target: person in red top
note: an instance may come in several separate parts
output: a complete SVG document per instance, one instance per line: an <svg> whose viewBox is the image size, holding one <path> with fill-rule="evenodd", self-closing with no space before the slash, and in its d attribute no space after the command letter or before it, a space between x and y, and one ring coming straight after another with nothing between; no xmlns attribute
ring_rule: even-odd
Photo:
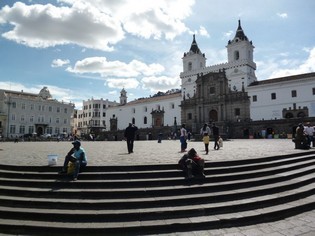
<svg viewBox="0 0 315 236"><path fill-rule="evenodd" d="M190 179L195 177L198 178L205 178L204 169L204 159L199 156L194 148L191 148L188 152L188 153L182 156L178 163L180 168L185 172L186 176L186 178Z"/></svg>

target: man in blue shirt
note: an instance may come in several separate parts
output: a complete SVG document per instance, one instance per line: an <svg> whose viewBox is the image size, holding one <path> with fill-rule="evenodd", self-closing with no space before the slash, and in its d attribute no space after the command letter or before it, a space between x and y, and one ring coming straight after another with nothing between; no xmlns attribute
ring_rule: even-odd
<svg viewBox="0 0 315 236"><path fill-rule="evenodd" d="M67 172L69 162L72 162L75 166L74 172L73 175L73 181L76 181L79 173L87 164L87 157L85 153L85 150L81 147L81 143L79 140L75 140L73 143L72 141L73 147L68 153L65 158L64 164L61 172L58 173L62 174L66 174Z"/></svg>

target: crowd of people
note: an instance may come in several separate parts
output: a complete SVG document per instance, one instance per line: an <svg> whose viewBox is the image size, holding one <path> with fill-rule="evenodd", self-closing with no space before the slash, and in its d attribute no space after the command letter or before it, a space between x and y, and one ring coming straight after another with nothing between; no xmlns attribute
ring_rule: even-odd
<svg viewBox="0 0 315 236"><path fill-rule="evenodd" d="M293 139L295 146L296 149L310 149L311 147L315 147L314 138L314 134L315 130L314 126L311 126L310 122L307 122L305 126L303 123L300 123L297 127L295 131L295 136Z"/></svg>
<svg viewBox="0 0 315 236"><path fill-rule="evenodd" d="M199 156L194 148L192 148L187 152L187 142L189 133L186 129L186 125L182 123L180 130L180 152L185 154L180 159L178 163L179 167L183 170L187 179L196 178L204 178L204 159ZM73 146L65 157L64 164L60 173L63 174L67 173L72 175L74 181L77 180L78 175L84 168L87 164L87 157L85 152L81 145L81 143L78 139L72 142ZM314 138L315 128L309 122L304 125L301 123L297 126L293 140L295 144L295 149L308 149L315 146ZM211 137L212 135L214 142L213 150L219 150L223 145L223 140L220 136L219 129L213 122L212 125L204 124L200 131L204 145L204 149L206 156L209 152L210 135ZM127 150L129 154L133 153L135 136L138 130L138 129L134 124L130 123L123 133L127 144ZM159 136L159 142L161 142L161 136ZM69 172L70 167L71 171Z"/></svg>

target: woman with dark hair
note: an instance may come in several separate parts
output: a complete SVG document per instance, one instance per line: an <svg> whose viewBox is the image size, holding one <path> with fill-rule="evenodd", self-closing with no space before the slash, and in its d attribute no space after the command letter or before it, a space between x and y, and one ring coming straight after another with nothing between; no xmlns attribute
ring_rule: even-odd
<svg viewBox="0 0 315 236"><path fill-rule="evenodd" d="M191 148L188 152L188 153L182 156L178 163L180 168L183 170L186 176L186 178L190 179L195 177L198 178L205 178L204 169L204 159L199 156L194 148Z"/></svg>

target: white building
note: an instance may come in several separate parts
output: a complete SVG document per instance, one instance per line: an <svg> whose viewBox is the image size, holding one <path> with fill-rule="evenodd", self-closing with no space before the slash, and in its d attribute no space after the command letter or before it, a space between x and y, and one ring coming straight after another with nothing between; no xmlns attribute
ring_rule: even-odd
<svg viewBox="0 0 315 236"><path fill-rule="evenodd" d="M259 81L252 84L247 88L248 94L251 97L250 110L252 120L268 120L288 118L307 117L315 117L315 73L309 73L307 74L303 74L278 78Z"/></svg>
<svg viewBox="0 0 315 236"><path fill-rule="evenodd" d="M198 74L206 74L210 72L216 72L220 70L225 70L226 75L229 84L229 88L233 91L247 91L250 98L250 116L251 120L267 120L298 117L315 117L315 73L303 74L272 79L262 81L258 81L255 75L256 66L253 55L254 47L251 41L249 41L243 30L239 20L237 29L234 39L228 41L227 50L228 62L218 65L206 66L206 58L199 48L194 37L189 51L185 53L182 59L183 63L183 72L179 73L182 81L182 96L188 99L196 94L196 80ZM209 93L211 93L211 84L209 87Z"/></svg>
<svg viewBox="0 0 315 236"><path fill-rule="evenodd" d="M127 93L123 88L120 98L121 104L116 107L108 107L106 114L106 127L111 127L110 120L116 120L117 127L114 127L114 129L121 130L125 129L129 123L135 124L139 128L147 128L165 126L173 126L175 120L180 123L181 117L181 111L179 106L182 100L180 92L176 92L168 94L159 94L159 93L155 96L148 98L143 98L133 101L127 103Z"/></svg>
<svg viewBox="0 0 315 236"><path fill-rule="evenodd" d="M77 116L75 128L74 133L80 135L87 134L104 131L106 130L106 120L108 116L106 112L109 107L116 106L120 104L116 102L112 102L107 99L105 100L101 98L102 99L95 99L91 98L93 99L88 99L87 101L83 101L83 109L77 111Z"/></svg>
<svg viewBox="0 0 315 236"><path fill-rule="evenodd" d="M182 59L183 63L183 72L180 73L182 92L183 97L188 98L194 96L196 89L196 84L197 74L206 74L210 72L217 72L224 69L229 82L229 87L234 91L240 91L253 82L258 81L255 74L256 66L253 55L254 47L251 41L250 42L242 29L240 19L238 22L238 26L234 39L228 41L227 49L228 61L227 63L209 66L206 66L206 59L205 54L201 52L194 37L189 51L185 53Z"/></svg>
<svg viewBox="0 0 315 236"><path fill-rule="evenodd" d="M70 103L60 102L52 98L52 97L46 86L37 94L5 90L0 90L0 132L1 136L11 138L19 137L27 134L39 136L45 134L57 135L64 134L71 134L72 131L71 122L74 109L74 104Z"/></svg>

